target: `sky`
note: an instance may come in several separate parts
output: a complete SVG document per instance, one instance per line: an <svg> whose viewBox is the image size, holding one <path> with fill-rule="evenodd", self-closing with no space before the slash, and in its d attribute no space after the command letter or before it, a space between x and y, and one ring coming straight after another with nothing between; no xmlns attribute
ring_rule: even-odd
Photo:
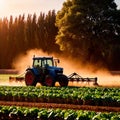
<svg viewBox="0 0 120 120"><path fill-rule="evenodd" d="M120 9L120 0L115 0L116 3L119 9Z"/></svg>
<svg viewBox="0 0 120 120"><path fill-rule="evenodd" d="M65 0L0 0L0 18L4 18L5 17L9 18L10 16L10 15L15 16L24 15L22 14L28 15L28 13L31 14L37 13L35 14L39 15L40 13L41 12L46 13L50 10L56 9L55 10L57 11L61 9L62 7L62 5ZM118 8L120 8L120 4L120 0L115 0L115 1L117 4L118 6L119 4Z"/></svg>
<svg viewBox="0 0 120 120"><path fill-rule="evenodd" d="M57 11L61 9L62 7L62 3L63 5L64 0L0 0L0 18L6 17L10 17L10 15L15 16L20 16L18 15L23 14L28 15L28 13L31 14L35 14L33 13L40 14L40 12L42 12L46 13L50 10L56 9L55 10Z"/></svg>

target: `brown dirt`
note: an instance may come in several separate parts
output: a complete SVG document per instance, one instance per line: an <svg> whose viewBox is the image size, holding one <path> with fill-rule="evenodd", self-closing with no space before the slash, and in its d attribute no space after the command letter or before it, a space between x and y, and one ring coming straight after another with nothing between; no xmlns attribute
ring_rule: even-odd
<svg viewBox="0 0 120 120"><path fill-rule="evenodd" d="M18 106L31 107L46 108L56 108L67 109L82 110L87 110L99 112L120 112L120 107L114 107L100 106L95 106L83 105L79 105L67 104L63 104L49 103L40 103L26 102L16 102L4 101L0 101L0 105L13 106Z"/></svg>

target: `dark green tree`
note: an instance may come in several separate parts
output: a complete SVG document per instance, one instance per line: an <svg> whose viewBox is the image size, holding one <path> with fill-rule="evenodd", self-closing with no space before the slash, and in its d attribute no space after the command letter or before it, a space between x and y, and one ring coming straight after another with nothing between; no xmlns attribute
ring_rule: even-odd
<svg viewBox="0 0 120 120"><path fill-rule="evenodd" d="M21 17L21 15L19 15L17 28L16 29L18 28L17 33L17 54L23 53L26 49L26 45L25 34L25 17L24 13Z"/></svg>
<svg viewBox="0 0 120 120"><path fill-rule="evenodd" d="M32 19L32 15L30 14L28 14L27 19L25 32L26 36L27 45L27 49L33 49L34 47L34 39L35 41L34 37L33 24L34 20Z"/></svg>
<svg viewBox="0 0 120 120"><path fill-rule="evenodd" d="M120 61L119 63L120 55L120 16L119 18L120 14L120 10L116 10L118 11L114 11L109 14L108 15L112 16L112 20L108 23L112 23L112 24L109 29L110 29L111 33L110 31L109 37L108 50L106 53L108 53L106 59L107 57L108 62L107 60L108 63L107 63L109 67L109 69L116 70L120 70Z"/></svg>
<svg viewBox="0 0 120 120"><path fill-rule="evenodd" d="M48 11L48 14L45 15L44 13L40 13L40 15L38 19L37 26L37 34L39 42L39 48L40 48L44 51L49 53L54 52L59 52L59 47L55 42L55 37L57 34L58 29L57 28L55 25L56 14L54 9L53 11Z"/></svg>
<svg viewBox="0 0 120 120"><path fill-rule="evenodd" d="M38 48L41 48L44 52L45 50L46 43L45 38L46 29L45 26L45 14L41 12L38 18L37 25L37 32L38 42L39 40L38 44L39 44Z"/></svg>
<svg viewBox="0 0 120 120"><path fill-rule="evenodd" d="M83 60L83 62L96 63L102 62L104 65L108 65L109 58L108 57L110 54L110 50L111 52L110 45L111 47L113 40L115 43L116 39L118 42L119 34L119 27L118 22L119 24L119 18L116 16L120 16L119 15L116 4L115 4L114 0L99 0L101 1L95 0L67 0L63 5L62 9L58 12L56 19L56 26L58 27L59 31L57 36L56 37L56 43L60 45L61 50L65 51L71 55L79 59Z"/></svg>
<svg viewBox="0 0 120 120"><path fill-rule="evenodd" d="M11 64L13 59L13 55L16 47L14 43L14 38L15 30L14 25L14 21L12 16L10 16L10 18L8 28L9 28L8 33L8 44L7 51L8 51L7 55L8 63ZM12 65L8 66L11 67L11 66ZM14 46L14 47L13 48L13 46Z"/></svg>
<svg viewBox="0 0 120 120"><path fill-rule="evenodd" d="M59 51L59 47L56 43L55 45L55 37L57 34L58 30L56 26L55 25L55 21L56 17L55 10L51 11L49 11L47 15L46 14L45 23L45 30L46 28L45 34L46 48L46 50L48 53L55 52L57 53Z"/></svg>
<svg viewBox="0 0 120 120"><path fill-rule="evenodd" d="M4 20L0 20L0 60L1 64L0 67L3 68L9 66L9 63L7 57L8 53L7 55L8 51L8 19L6 18L2 19ZM6 62L5 63L5 64L2 63Z"/></svg>

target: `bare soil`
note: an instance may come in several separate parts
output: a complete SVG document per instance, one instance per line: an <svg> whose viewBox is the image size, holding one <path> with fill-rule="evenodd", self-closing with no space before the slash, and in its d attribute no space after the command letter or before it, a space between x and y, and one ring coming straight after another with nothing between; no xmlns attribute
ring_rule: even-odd
<svg viewBox="0 0 120 120"><path fill-rule="evenodd" d="M87 110L99 112L120 112L120 107L115 107L101 106L96 106L82 105L78 105L68 104L64 104L50 103L40 103L26 102L16 102L4 101L0 101L0 105L11 106L18 106L31 107L46 108L54 108L55 109L56 108L67 109L82 110Z"/></svg>

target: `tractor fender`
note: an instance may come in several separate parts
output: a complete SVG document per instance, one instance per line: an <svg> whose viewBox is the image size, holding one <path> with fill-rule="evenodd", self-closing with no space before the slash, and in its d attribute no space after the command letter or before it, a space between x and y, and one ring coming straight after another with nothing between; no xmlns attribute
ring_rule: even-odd
<svg viewBox="0 0 120 120"><path fill-rule="evenodd" d="M54 82L56 82L56 78L55 80L56 76L55 71L54 70L50 70L49 73L49 74L53 79Z"/></svg>
<svg viewBox="0 0 120 120"><path fill-rule="evenodd" d="M31 71L36 75L39 75L39 71L37 69L33 68L30 68L26 69L26 71L30 70Z"/></svg>

